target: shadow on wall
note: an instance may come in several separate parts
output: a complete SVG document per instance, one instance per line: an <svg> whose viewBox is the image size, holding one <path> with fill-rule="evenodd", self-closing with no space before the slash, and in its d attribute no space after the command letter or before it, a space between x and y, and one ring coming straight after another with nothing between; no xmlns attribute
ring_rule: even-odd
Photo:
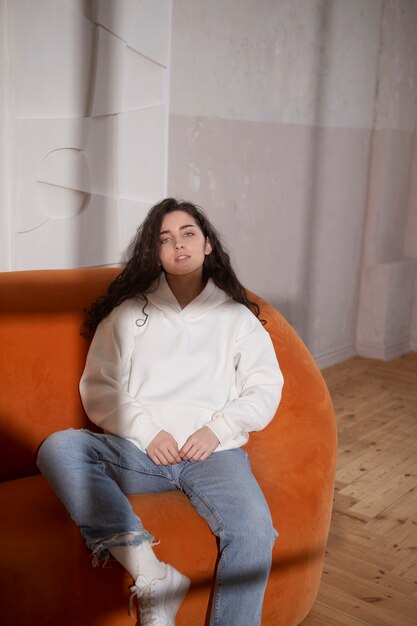
<svg viewBox="0 0 417 626"><path fill-rule="evenodd" d="M259 15L251 31L242 17L242 36L228 11L207 10L207 27L196 10L174 12L173 77L177 76L186 98L174 84L172 88L173 113L171 117L169 195L189 194L204 208L209 208L215 224L219 225L237 262L238 273L247 287L259 292L284 314L311 348L317 340L317 326L326 324L326 297L342 273L333 266L328 277L325 261L333 256L325 233L330 233L331 202L337 200L337 182L324 179L333 155L339 156L335 130L329 133L329 120L341 120L343 113L335 114L338 98L336 65L340 57L339 33L343 28L346 15L337 3L327 0L314 4L306 14L295 4L266 2L261 9L250 0L243 2ZM214 84L210 72L219 76L217 102L211 92L207 104L196 88L187 87L183 66L196 72L196 63L186 64L186 44L195 45L197 60L203 57L195 38L187 37L193 25L202 40L202 48L208 58L195 80L202 90ZM224 19L220 32L224 40L216 51L212 51L207 33ZM291 40L304 30L307 42L301 47ZM332 169L342 179L345 155ZM246 90L249 106L245 107L241 96ZM253 97L254 83L263 99ZM229 71L241 62L240 71ZM324 348L322 335L321 342L314 352ZM254 79L256 69L262 78ZM197 103L190 104L194 93ZM222 61L226 69L218 69Z"/></svg>
<svg viewBox="0 0 417 626"><path fill-rule="evenodd" d="M324 120L322 104L326 93L326 82L330 69L331 57L329 48L330 36L330 29L334 4L332 0L324 0L321 4L321 11L317 13L318 20L317 37L318 46L314 56L315 60L314 76L316 76L314 120L307 159L309 176L307 183L308 194L306 218L306 224L303 230L304 238L301 248L304 259L302 264L303 272L299 293L303 294L301 301L290 305L293 314L288 318L302 337L307 346L314 352L313 347L315 336L315 308L313 300L313 296L317 289L316 283L318 251L320 243L319 236L322 226L320 219L321 192L323 180L322 175L323 166Z"/></svg>
<svg viewBox="0 0 417 626"><path fill-rule="evenodd" d="M84 0L83 5L83 14L94 24L92 44L89 61L90 87L87 95L86 112L86 117L92 120L94 113L94 104L96 96L98 71L100 72L101 84L100 99L105 110L112 100L112 94L117 87L114 59L110 58L106 67L99 67L100 58L99 51L99 35L98 16L99 4ZM86 265L86 257L96 258L105 257L109 239L113 237L117 240L117 234L108 222L108 213L105 206L101 206L96 210L93 228L85 227L82 220L78 220L79 230L78 235L74 244L74 267L81 267ZM91 160L97 159L101 160L100 171L109 172L113 170L113 138L108 125L100 134L100 152L92 153ZM94 177L90 172L88 162L79 160L79 167L85 169L79 172L79 180L83 180L86 171L88 189L93 193ZM106 14L111 24L120 10L120 3L112 2L106 4ZM84 198L82 210L86 210L92 199L92 193L83 193ZM95 201L104 204L105 195L96 196ZM91 170L98 171L97 165L91 162ZM91 124L87 129L87 135L92 132ZM84 143L88 144L88 139L84 138ZM77 67L76 58L73 67Z"/></svg>

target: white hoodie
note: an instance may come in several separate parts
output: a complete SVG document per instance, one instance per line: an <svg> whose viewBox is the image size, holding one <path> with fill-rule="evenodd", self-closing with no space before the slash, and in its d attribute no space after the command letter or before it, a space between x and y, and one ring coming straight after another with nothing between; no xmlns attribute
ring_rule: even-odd
<svg viewBox="0 0 417 626"><path fill-rule="evenodd" d="M107 432L127 438L144 451L158 432L165 430L172 434L180 449L189 436L203 426L208 426L221 442L216 451L239 447L248 441L248 432L261 430L272 420L280 400L283 381L270 337L256 317L244 306L234 301L210 279L199 295L182 310L162 273L157 289L147 294L148 305L142 297L128 299L117 307L98 326L87 357L85 369L80 382L80 394L90 420Z"/></svg>

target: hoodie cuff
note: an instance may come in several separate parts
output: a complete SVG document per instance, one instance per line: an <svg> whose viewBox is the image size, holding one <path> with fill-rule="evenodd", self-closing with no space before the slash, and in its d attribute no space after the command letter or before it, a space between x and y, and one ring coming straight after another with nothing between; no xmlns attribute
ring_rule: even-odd
<svg viewBox="0 0 417 626"><path fill-rule="evenodd" d="M218 439L221 444L232 437L232 430L226 421L222 414L214 413L212 420L205 425L211 429Z"/></svg>
<svg viewBox="0 0 417 626"><path fill-rule="evenodd" d="M144 422L140 423L136 428L133 437L139 444L139 445L144 452L152 440L162 429L151 420Z"/></svg>

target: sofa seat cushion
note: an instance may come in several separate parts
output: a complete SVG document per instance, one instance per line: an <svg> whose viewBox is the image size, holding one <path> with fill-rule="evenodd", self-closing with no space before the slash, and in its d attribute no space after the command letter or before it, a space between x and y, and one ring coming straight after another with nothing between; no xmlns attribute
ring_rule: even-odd
<svg viewBox="0 0 417 626"><path fill-rule="evenodd" d="M132 580L115 561L109 561L105 567L92 568L90 552L86 547L78 529L43 477L37 475L0 483L0 505L2 512L2 532L0 536L0 602L3 624L17 626L30 623L40 626L67 626L121 625L132 626L133 622L128 613L129 586ZM159 557L180 568L193 582L187 601L188 619L196 626L205 622L201 611L201 602L208 606L217 554L216 541L204 521L197 515L186 497L179 492L130 497L135 509L161 543L156 549ZM19 596L19 603L10 603L7 598ZM81 622L79 606L83 606Z"/></svg>

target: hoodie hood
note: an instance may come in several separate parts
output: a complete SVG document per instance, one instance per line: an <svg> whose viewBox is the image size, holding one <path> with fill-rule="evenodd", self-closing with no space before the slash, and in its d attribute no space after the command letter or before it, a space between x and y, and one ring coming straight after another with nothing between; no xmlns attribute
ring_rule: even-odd
<svg viewBox="0 0 417 626"><path fill-rule="evenodd" d="M167 315L179 315L187 319L195 318L204 313L206 313L210 310L219 306L232 299L229 295L215 285L214 281L210 278L203 290L195 299L182 309L179 303L168 284L165 274L162 272L160 277L151 289L146 295L148 301Z"/></svg>

